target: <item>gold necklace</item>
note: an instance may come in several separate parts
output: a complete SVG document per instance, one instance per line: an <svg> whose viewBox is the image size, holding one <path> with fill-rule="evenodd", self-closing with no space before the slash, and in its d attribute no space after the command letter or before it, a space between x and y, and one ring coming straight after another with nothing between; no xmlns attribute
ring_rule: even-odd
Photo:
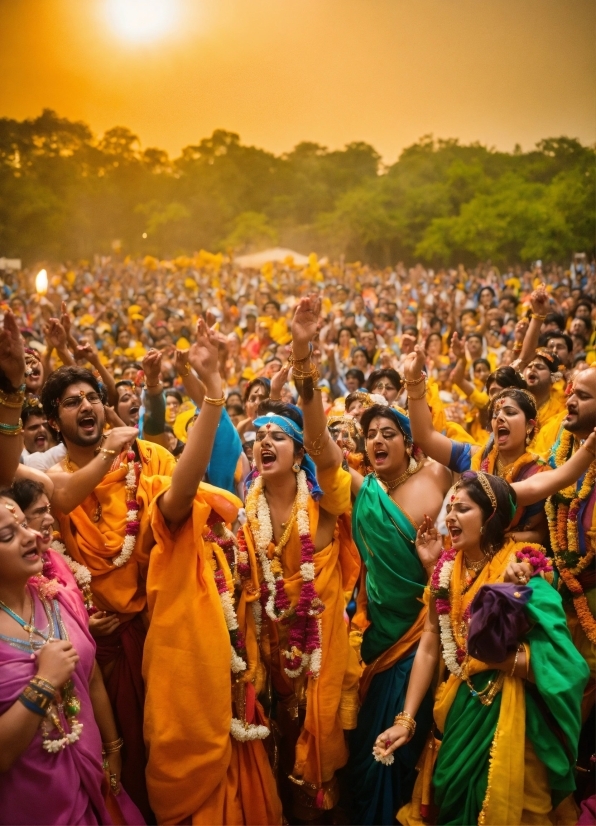
<svg viewBox="0 0 596 826"><path fill-rule="evenodd" d="M467 557L464 555L465 565L467 569L477 573L482 570L487 561L487 557L484 557L480 560L476 562L469 562Z"/></svg>
<svg viewBox="0 0 596 826"><path fill-rule="evenodd" d="M391 492L398 487L410 477L420 470L422 466L422 461L418 462L411 456L407 469L400 476L393 480L385 481L381 479L375 470L374 474L376 478L387 492Z"/></svg>

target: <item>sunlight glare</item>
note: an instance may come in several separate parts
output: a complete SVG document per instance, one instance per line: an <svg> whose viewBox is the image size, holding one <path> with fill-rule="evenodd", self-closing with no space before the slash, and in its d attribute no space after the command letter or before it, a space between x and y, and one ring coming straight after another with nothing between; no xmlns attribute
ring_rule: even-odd
<svg viewBox="0 0 596 826"><path fill-rule="evenodd" d="M134 42L147 42L156 40L169 33L175 26L178 16L178 5L177 0L107 0L107 13L112 25L119 36L126 40Z"/></svg>

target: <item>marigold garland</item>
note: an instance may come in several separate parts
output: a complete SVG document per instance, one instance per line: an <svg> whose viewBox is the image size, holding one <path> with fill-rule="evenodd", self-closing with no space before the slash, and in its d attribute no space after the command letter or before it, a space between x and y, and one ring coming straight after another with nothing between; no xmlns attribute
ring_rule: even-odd
<svg viewBox="0 0 596 826"><path fill-rule="evenodd" d="M571 595L574 607L582 628L591 642L596 644L596 620L593 616L589 606L581 583L578 578L593 562L596 551L595 542L590 543L584 554L581 553L577 522L582 502L592 493L596 479L596 462L592 462L579 489L577 484L567 487L548 499L545 508L555 562L562 581ZM574 452L574 438L572 433L564 431L554 457L556 466L560 468Z"/></svg>

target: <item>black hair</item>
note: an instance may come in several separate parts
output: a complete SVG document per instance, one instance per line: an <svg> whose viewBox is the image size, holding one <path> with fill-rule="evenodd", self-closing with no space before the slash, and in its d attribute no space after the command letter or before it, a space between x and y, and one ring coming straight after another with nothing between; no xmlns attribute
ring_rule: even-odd
<svg viewBox="0 0 596 826"><path fill-rule="evenodd" d="M481 357L476 359L475 359L472 364L473 369L479 364L481 364L485 366L490 372L491 368L491 363L486 359Z"/></svg>
<svg viewBox="0 0 596 826"><path fill-rule="evenodd" d="M562 332L565 331L565 325L566 327L565 318L562 314L555 312L548 312L544 320L544 324L555 323L559 328Z"/></svg>
<svg viewBox="0 0 596 826"><path fill-rule="evenodd" d="M517 499L515 491L508 482L494 475L484 474L492 490L498 506L494 509L489 497L479 480L476 471L466 471L462 475L456 489L463 489L474 502L481 508L483 515L483 527L480 539L480 549L489 557L494 555L504 544L506 531L512 520Z"/></svg>
<svg viewBox="0 0 596 826"><path fill-rule="evenodd" d="M491 420L493 415L495 403L500 399L506 397L512 398L518 405L524 414L526 421L536 420L537 416L537 405L530 393L523 391L518 388L512 387L506 387L490 400L488 407L488 419Z"/></svg>
<svg viewBox="0 0 596 826"><path fill-rule="evenodd" d="M165 397L171 396L172 397L176 398L176 399L181 405L183 402L183 398L179 391L178 391L174 389L167 389L165 392Z"/></svg>
<svg viewBox="0 0 596 826"><path fill-rule="evenodd" d="M398 372L392 368L383 368L373 371L370 375L367 381L366 385L368 392L374 392L374 386L381 378L387 378L394 386L399 393L403 386L403 382Z"/></svg>
<svg viewBox="0 0 596 826"><path fill-rule="evenodd" d="M22 479L13 482L12 486L7 490L2 491L0 495L13 499L20 508L24 511L38 499L42 495L46 493L44 486L39 481L28 479Z"/></svg>
<svg viewBox="0 0 596 826"><path fill-rule="evenodd" d="M466 339L469 339L474 338L478 339L483 343L484 339L483 335L480 333L476 332L472 332L468 334L467 333Z"/></svg>
<svg viewBox="0 0 596 826"><path fill-rule="evenodd" d="M245 404L248 400L250 393L254 386L260 384L265 390L266 394L266 398L268 398L270 394L270 380L263 377L259 377L250 381L246 387L244 391L244 396L243 400Z"/></svg>
<svg viewBox="0 0 596 826"><path fill-rule="evenodd" d="M563 332L553 332L545 334L546 343L547 343L554 339L560 339L564 340L566 346L569 353L572 353L573 349L573 342L571 338L567 333Z"/></svg>
<svg viewBox="0 0 596 826"><path fill-rule="evenodd" d="M269 298L264 302L263 307L264 308L268 305L274 305L277 311L280 311L280 304L275 300L271 298Z"/></svg>
<svg viewBox="0 0 596 826"><path fill-rule="evenodd" d="M58 418L60 398L66 389L73 384L82 383L90 385L100 396L103 404L106 404L106 390L98 381L93 373L85 368L73 366L62 366L50 374L46 380L42 389L41 398L43 409L48 419L54 419Z"/></svg>
<svg viewBox="0 0 596 826"><path fill-rule="evenodd" d="M366 349L362 346L358 346L353 349L352 354L352 359L356 353L361 352L365 355L367 361L370 365L370 360L369 355Z"/></svg>
<svg viewBox="0 0 596 826"><path fill-rule="evenodd" d="M486 382L486 391L488 392L491 386L496 383L499 387L506 388L512 387L520 389L527 389L527 384L521 375L515 369L509 366L499 367L490 374Z"/></svg>
<svg viewBox="0 0 596 826"><path fill-rule="evenodd" d="M412 335L417 338L418 338L419 332L418 328L412 325L407 325L402 328L402 334L407 334Z"/></svg>
<svg viewBox="0 0 596 826"><path fill-rule="evenodd" d="M23 426L27 423L28 419L33 416L46 417L44 410L40 401L37 397L29 397L26 398L21 411L21 418Z"/></svg>
<svg viewBox="0 0 596 826"><path fill-rule="evenodd" d="M346 371L345 377L346 379L351 378L356 378L358 381L360 387L364 386L365 381L365 377L363 372L358 368L351 368Z"/></svg>
<svg viewBox="0 0 596 826"><path fill-rule="evenodd" d="M339 338L342 332L345 331L349 333L350 338L353 338L354 336L353 330L348 327L344 326L343 326L339 328L337 335L337 340L339 343Z"/></svg>
<svg viewBox="0 0 596 826"><path fill-rule="evenodd" d="M396 426L404 438L405 445L412 444L412 439L403 430L398 421L396 416L392 415L388 406L380 404L374 404L365 409L362 414L360 420L360 425L366 440L368 437L368 432L371 422L375 417L379 416L387 419Z"/></svg>

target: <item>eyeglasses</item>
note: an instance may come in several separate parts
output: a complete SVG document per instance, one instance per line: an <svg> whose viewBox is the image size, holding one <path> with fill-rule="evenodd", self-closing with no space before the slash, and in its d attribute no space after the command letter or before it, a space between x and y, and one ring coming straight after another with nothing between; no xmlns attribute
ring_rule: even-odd
<svg viewBox="0 0 596 826"><path fill-rule="evenodd" d="M85 399L91 404L102 404L102 399L98 392L93 391L86 393L81 390L79 396L70 396L59 402L59 407L61 406L69 410L78 409L82 403L83 399Z"/></svg>
<svg viewBox="0 0 596 826"><path fill-rule="evenodd" d="M396 390L395 386L393 384L389 383L384 383L380 382L382 383L377 383L374 388L374 391L392 390Z"/></svg>

